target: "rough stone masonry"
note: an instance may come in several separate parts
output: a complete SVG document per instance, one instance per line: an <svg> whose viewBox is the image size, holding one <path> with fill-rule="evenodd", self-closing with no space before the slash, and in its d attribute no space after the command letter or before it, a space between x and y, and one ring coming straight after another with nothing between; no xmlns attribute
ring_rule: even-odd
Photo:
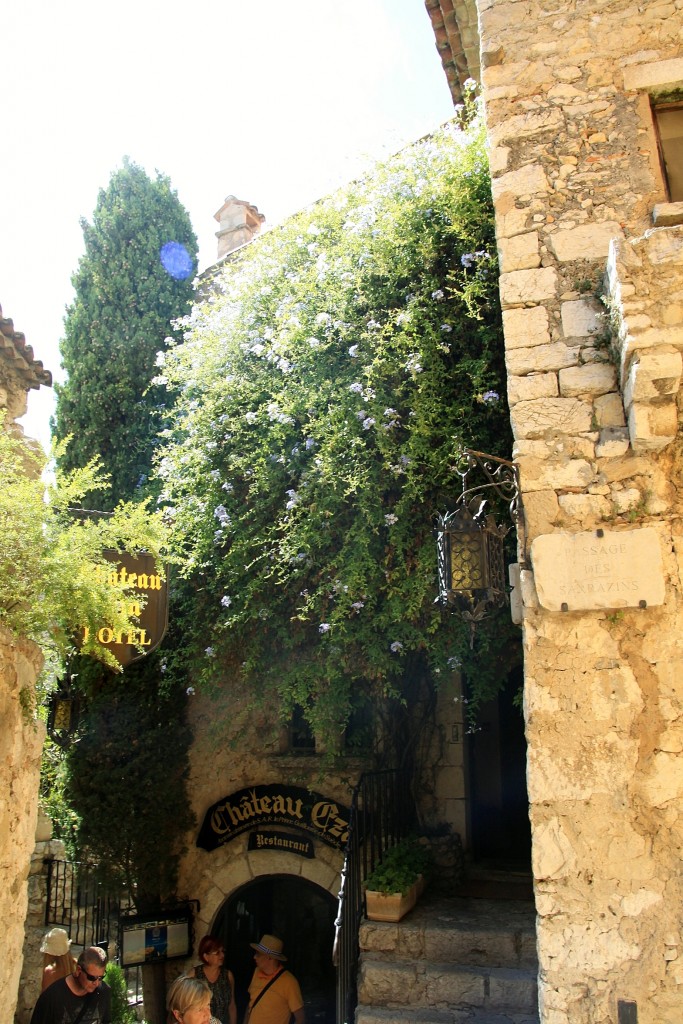
<svg viewBox="0 0 683 1024"><path fill-rule="evenodd" d="M681 355L683 344L683 206L669 203L658 155L651 103L683 97L683 0L477 0L482 84L489 135L515 458L520 466L528 545L521 553L528 773L540 964L540 1005L543 1024L615 1023L636 1002L639 1024L679 1024L683 1019L683 946L681 938L683 815L683 546L681 478ZM580 556L570 572L580 590L590 578L617 581L609 601L562 599L552 609L541 605L535 579L546 581L567 568L566 550L577 533L596 538L629 532L629 550L639 551L646 531L662 556L635 567L612 553ZM648 583L663 597L658 605L645 599ZM619 595L629 589L642 590L630 604ZM551 536L554 544L533 543Z"/></svg>

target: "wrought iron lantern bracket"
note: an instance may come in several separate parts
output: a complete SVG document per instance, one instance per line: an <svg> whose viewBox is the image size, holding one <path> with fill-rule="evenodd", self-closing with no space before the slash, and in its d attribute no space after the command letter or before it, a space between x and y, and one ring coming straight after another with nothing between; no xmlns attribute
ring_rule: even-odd
<svg viewBox="0 0 683 1024"><path fill-rule="evenodd" d="M462 492L452 512L436 515L439 596L436 601L451 608L470 624L472 629L495 608L500 607L508 601L503 544L510 527L497 522L493 514L487 510L488 496L493 496L506 503L523 549L523 524L518 471L514 463L467 448L455 470L462 480ZM485 479L472 486L467 486L469 474L476 468Z"/></svg>

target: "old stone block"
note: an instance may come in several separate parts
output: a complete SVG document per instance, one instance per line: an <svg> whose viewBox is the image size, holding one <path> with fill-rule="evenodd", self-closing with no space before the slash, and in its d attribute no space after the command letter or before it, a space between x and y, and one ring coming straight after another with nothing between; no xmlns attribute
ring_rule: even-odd
<svg viewBox="0 0 683 1024"><path fill-rule="evenodd" d="M550 344L527 349L514 349L506 351L506 365L509 376L521 376L535 372L557 371L577 364L581 349L569 347L561 341Z"/></svg>
<svg viewBox="0 0 683 1024"><path fill-rule="evenodd" d="M600 430L600 438L596 448L596 456L599 458L620 458L628 452L630 445L630 438L626 427L614 427Z"/></svg>
<svg viewBox="0 0 683 1024"><path fill-rule="evenodd" d="M598 427L605 428L626 426L626 420L622 399L619 393L614 392L598 396L594 400L595 419Z"/></svg>
<svg viewBox="0 0 683 1024"><path fill-rule="evenodd" d="M501 301L504 307L519 305L538 305L554 298L556 294L558 285L558 277L556 271L552 266L538 269L520 270L500 275L500 289Z"/></svg>
<svg viewBox="0 0 683 1024"><path fill-rule="evenodd" d="M642 498L641 491L637 488L626 488L621 490L613 490L611 496L615 511L619 514L623 514L636 507L640 502Z"/></svg>
<svg viewBox="0 0 683 1024"><path fill-rule="evenodd" d="M662 554L658 535L653 529L643 528L638 530L620 531L583 532L574 534L558 533L537 537L532 541L531 554L540 605L550 611L635 607L645 600L647 607L664 603L665 589Z"/></svg>
<svg viewBox="0 0 683 1024"><path fill-rule="evenodd" d="M640 402L676 394L680 386L682 367L682 358L680 351L642 351L635 353L630 365L627 379L624 388L624 403L627 408L634 402Z"/></svg>
<svg viewBox="0 0 683 1024"><path fill-rule="evenodd" d="M511 238L502 238L499 242L500 266L501 272L505 273L518 270L538 268L540 264L539 243L538 233L534 231L516 235Z"/></svg>
<svg viewBox="0 0 683 1024"><path fill-rule="evenodd" d="M653 222L656 227L671 226L683 224L683 202L677 202L675 203L664 203L655 205L653 211Z"/></svg>
<svg viewBox="0 0 683 1024"><path fill-rule="evenodd" d="M591 429L592 410L589 404L574 398L555 398L519 402L511 411L511 420L515 437L540 438L547 434L560 433L571 435L587 432Z"/></svg>
<svg viewBox="0 0 683 1024"><path fill-rule="evenodd" d="M611 240L615 238L621 238L623 234L621 227L617 221L595 222L568 229L561 229L552 234L548 240L548 244L560 262L597 259L606 260Z"/></svg>
<svg viewBox="0 0 683 1024"><path fill-rule="evenodd" d="M428 970L426 982L426 994L428 1005L434 1007L441 1003L450 1006L466 1005L483 1007L486 997L486 978L484 972L475 968L460 968L447 965L443 965L438 968L432 968Z"/></svg>
<svg viewBox="0 0 683 1024"><path fill-rule="evenodd" d="M675 439L677 431L678 419L676 403L673 399L663 404L654 405L634 403L630 408L628 416L628 424L632 447L635 452L652 451L661 450Z"/></svg>
<svg viewBox="0 0 683 1024"><path fill-rule="evenodd" d="M493 148L489 152L489 168L492 177L495 177L506 170L508 162L510 151L509 147L502 146Z"/></svg>
<svg viewBox="0 0 683 1024"><path fill-rule="evenodd" d="M532 866L534 878L541 881L551 879L556 879L564 877L575 869L576 855L569 839L564 831L559 818L554 818L534 828L534 843L532 853Z"/></svg>
<svg viewBox="0 0 683 1024"><path fill-rule="evenodd" d="M498 145L502 142L536 135L541 133L557 131L562 124L562 117L558 110L546 107L542 110L509 117L501 124L497 125L490 130L490 136L494 144Z"/></svg>
<svg viewBox="0 0 683 1024"><path fill-rule="evenodd" d="M609 502L604 496L595 494L586 494L571 493L560 495L558 499L560 511L582 525L586 525L588 521L600 521L611 511Z"/></svg>
<svg viewBox="0 0 683 1024"><path fill-rule="evenodd" d="M550 190L542 164L528 164L518 169L501 175L492 181L492 192L495 205L499 202L505 194L515 198L546 193Z"/></svg>
<svg viewBox="0 0 683 1024"><path fill-rule="evenodd" d="M539 305L531 308L517 308L505 310L502 315L505 338L506 349L530 348L550 343L550 335L548 317L548 313L545 307Z"/></svg>
<svg viewBox="0 0 683 1024"><path fill-rule="evenodd" d="M629 455L620 459L601 465L600 470L601 479L608 483L611 483L643 475L649 476L651 473L651 466L649 461L642 457L636 457L633 455Z"/></svg>
<svg viewBox="0 0 683 1024"><path fill-rule="evenodd" d="M560 394L566 397L577 397L581 395L588 395L595 396L616 391L617 384L616 377L616 369L611 363L589 363L560 370L559 377Z"/></svg>
<svg viewBox="0 0 683 1024"><path fill-rule="evenodd" d="M679 88L683 79L683 58L674 58L666 60L660 60L624 68L624 88L628 91L646 90L644 91L663 90Z"/></svg>
<svg viewBox="0 0 683 1024"><path fill-rule="evenodd" d="M529 211L527 208L518 208L514 206L504 212L502 204L497 213L497 234L500 239L511 237L518 234L525 233L528 229Z"/></svg>
<svg viewBox="0 0 683 1024"><path fill-rule="evenodd" d="M520 470L524 491L524 515L529 539L540 534L550 532L559 513L558 499L554 490L548 489L529 490L529 486L534 487L535 481L530 482L524 468L524 464L520 462Z"/></svg>
<svg viewBox="0 0 683 1024"><path fill-rule="evenodd" d="M538 490L545 491L550 490L579 489L583 490L593 479L594 475L592 467L586 460L578 459L569 459L565 457L560 459L535 460L528 458L519 458L519 464L524 490Z"/></svg>
<svg viewBox="0 0 683 1024"><path fill-rule="evenodd" d="M564 301L561 305L561 317L563 330L565 337L585 337L597 334L603 330L605 322L605 308L594 298Z"/></svg>
<svg viewBox="0 0 683 1024"><path fill-rule="evenodd" d="M558 382L556 373L539 373L522 377L512 376L508 378L508 399L510 406L523 400L551 397L556 397L558 393Z"/></svg>
<svg viewBox="0 0 683 1024"><path fill-rule="evenodd" d="M527 972L508 968L502 968L491 973L489 981L489 1004L493 1009L508 1010L511 1005L526 1012L531 1013L536 1011L538 1003L536 979Z"/></svg>

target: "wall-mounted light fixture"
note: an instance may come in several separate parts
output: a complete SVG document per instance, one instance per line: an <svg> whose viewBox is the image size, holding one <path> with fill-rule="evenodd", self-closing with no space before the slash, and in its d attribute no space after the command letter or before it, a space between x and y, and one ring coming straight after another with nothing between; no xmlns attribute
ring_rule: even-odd
<svg viewBox="0 0 683 1024"><path fill-rule="evenodd" d="M475 625L494 609L508 602L503 542L511 526L497 521L487 507L487 495L494 495L507 503L512 522L519 532L523 526L518 471L514 463L467 448L456 470L462 481L462 492L453 511L436 517L439 603L452 609L470 624L473 636ZM476 469L484 475L484 481L467 487L471 472Z"/></svg>
<svg viewBox="0 0 683 1024"><path fill-rule="evenodd" d="M80 707L80 700L71 687L72 677L68 663L63 680L59 680L58 689L52 693L49 699L47 730L52 740L62 747L67 747L78 726Z"/></svg>

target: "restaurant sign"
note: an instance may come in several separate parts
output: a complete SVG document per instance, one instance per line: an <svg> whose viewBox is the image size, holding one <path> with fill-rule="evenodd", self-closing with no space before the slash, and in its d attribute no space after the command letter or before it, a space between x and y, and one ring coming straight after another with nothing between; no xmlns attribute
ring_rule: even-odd
<svg viewBox="0 0 683 1024"><path fill-rule="evenodd" d="M299 856L311 859L315 856L314 846L311 839L303 836L279 831L267 831L257 830L249 833L248 850L253 851L289 852Z"/></svg>
<svg viewBox="0 0 683 1024"><path fill-rule="evenodd" d="M277 825L295 828L313 835L328 845L343 850L347 844L350 812L348 808L318 793L299 787L272 784L255 786L240 790L214 803L206 812L195 845L208 851L218 848L243 833L264 825Z"/></svg>
<svg viewBox="0 0 683 1024"><path fill-rule="evenodd" d="M112 586L128 584L125 600L127 614L138 624L128 632L114 629L105 623L97 630L95 636L91 637L89 627L83 629L82 643L91 638L109 650L123 667L154 651L159 645L164 637L168 621L168 580L158 574L154 557L147 553L130 554L126 552L105 551L104 555L113 568L98 567L98 571L104 580Z"/></svg>

